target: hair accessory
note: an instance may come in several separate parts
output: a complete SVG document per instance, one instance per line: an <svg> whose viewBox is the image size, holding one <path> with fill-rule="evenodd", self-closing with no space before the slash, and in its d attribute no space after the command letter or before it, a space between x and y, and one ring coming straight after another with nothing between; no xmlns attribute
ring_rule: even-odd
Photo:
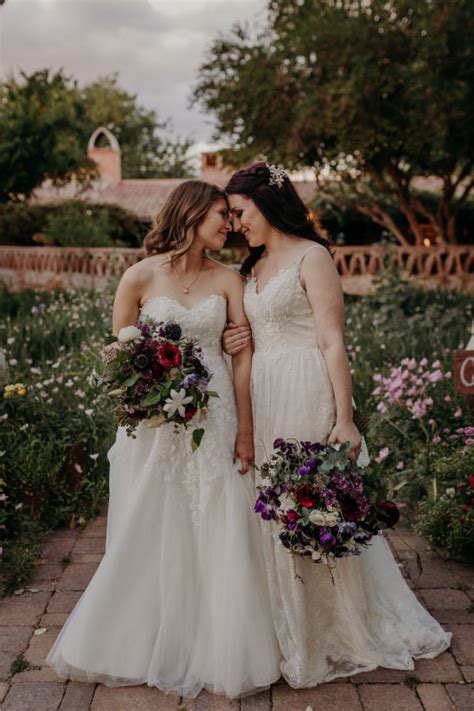
<svg viewBox="0 0 474 711"><path fill-rule="evenodd" d="M266 163L266 167L268 168L270 174L269 183L270 186L277 185L279 189L283 186L285 178L288 178L287 174L283 168L277 166L272 164Z"/></svg>

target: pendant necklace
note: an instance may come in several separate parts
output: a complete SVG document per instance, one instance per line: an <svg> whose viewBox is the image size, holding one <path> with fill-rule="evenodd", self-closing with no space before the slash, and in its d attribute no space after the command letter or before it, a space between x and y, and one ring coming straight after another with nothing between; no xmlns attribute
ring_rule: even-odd
<svg viewBox="0 0 474 711"><path fill-rule="evenodd" d="M202 261L200 267L195 277L188 284L184 284L180 277L178 272L175 267L173 262L171 262L171 268L176 277L177 280L183 290L184 294L188 294L191 287L197 280L201 272L202 266Z"/></svg>

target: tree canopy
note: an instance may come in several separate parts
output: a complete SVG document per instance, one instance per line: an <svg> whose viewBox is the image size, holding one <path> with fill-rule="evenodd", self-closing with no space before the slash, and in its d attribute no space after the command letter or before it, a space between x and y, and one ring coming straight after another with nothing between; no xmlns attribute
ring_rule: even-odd
<svg viewBox="0 0 474 711"><path fill-rule="evenodd" d="M281 162L291 169L314 167L321 193L340 205L354 207L388 229L402 243L422 243L427 224L433 239L440 243L456 241L455 215L472 190L472 167L474 140L474 21L474 12L470 0L443 3L431 0L269 0L266 25L259 30L236 24L228 36L220 37L213 43L206 62L202 65L193 98L217 117L216 138L227 140L231 147L226 156L237 165L263 154L274 162ZM439 200L427 203L419 190L421 178L437 178ZM404 229L390 217L394 205L403 213L407 225Z"/></svg>
<svg viewBox="0 0 474 711"><path fill-rule="evenodd" d="M74 83L66 79L61 72L50 74L46 69L28 76L22 73L19 80L12 78L0 85L0 98L2 109L0 115L0 202L19 196L27 197L48 177L56 184L67 181L75 174L82 181L93 174L93 166L87 158L83 137L85 117L85 108Z"/></svg>
<svg viewBox="0 0 474 711"><path fill-rule="evenodd" d="M80 88L76 82L61 71L53 73L46 69L29 74L22 73L17 77L11 77L0 85L0 98L2 109L0 116L0 202L17 198L27 198L46 179L51 179L54 184L66 183L74 176L80 181L88 181L94 174L94 166L86 157L88 138L98 126L105 125L115 134L121 146L123 177L135 178L186 177L193 174L189 154L190 140L170 138L168 123L159 119L155 113L140 106L136 97L120 88L116 75L102 78L91 84Z"/></svg>

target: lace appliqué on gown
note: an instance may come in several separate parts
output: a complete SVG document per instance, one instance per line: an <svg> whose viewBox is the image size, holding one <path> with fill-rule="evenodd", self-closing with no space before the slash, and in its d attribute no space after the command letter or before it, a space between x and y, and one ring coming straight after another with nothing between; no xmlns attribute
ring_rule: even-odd
<svg viewBox="0 0 474 711"><path fill-rule="evenodd" d="M306 687L382 666L401 669L414 669L413 658L436 656L450 645L450 637L421 605L406 584L383 537L379 536L360 557L339 560L333 573L335 585L326 567L292 557L279 543L277 528L273 523L261 522L266 570L271 595L273 619L283 658L281 670L288 683L294 687ZM277 437L325 441L335 422L335 402L326 364L319 347L313 312L299 278L300 262L277 273L259 293L255 279L250 280L245 289L245 308L251 324L255 348L252 371L252 389L257 467L271 453L273 442ZM366 448L364 454L362 465L367 463Z"/></svg>

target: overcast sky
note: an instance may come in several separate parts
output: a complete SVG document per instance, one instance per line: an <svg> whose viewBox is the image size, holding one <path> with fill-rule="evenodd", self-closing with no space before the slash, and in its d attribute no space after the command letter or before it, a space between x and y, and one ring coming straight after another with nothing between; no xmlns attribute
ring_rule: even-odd
<svg viewBox="0 0 474 711"><path fill-rule="evenodd" d="M137 95L142 105L156 110L162 118L171 118L177 134L191 137L199 149L211 141L212 125L198 107L188 108L190 93L197 76L197 70L214 38L220 33L226 34L236 20L248 21L250 25L263 24L267 0L7 0L0 8L0 77L5 78L10 72L22 69L28 72L47 67L57 69L62 67L82 83L88 83L102 75L119 72L121 86Z"/></svg>

